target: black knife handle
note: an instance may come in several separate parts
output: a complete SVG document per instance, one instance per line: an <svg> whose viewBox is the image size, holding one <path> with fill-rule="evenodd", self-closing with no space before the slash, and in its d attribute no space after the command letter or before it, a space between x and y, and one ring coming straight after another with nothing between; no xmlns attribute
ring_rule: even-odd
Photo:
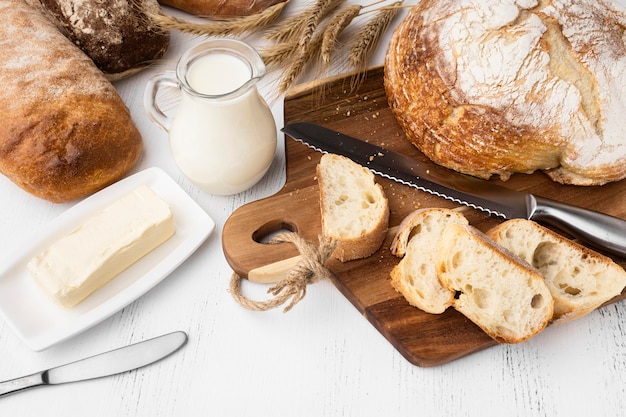
<svg viewBox="0 0 626 417"><path fill-rule="evenodd" d="M594 211L570 205L545 198L529 195L530 204L526 206L532 208L529 219L549 224L579 239L600 250L604 250L622 257L626 258L626 220Z"/></svg>

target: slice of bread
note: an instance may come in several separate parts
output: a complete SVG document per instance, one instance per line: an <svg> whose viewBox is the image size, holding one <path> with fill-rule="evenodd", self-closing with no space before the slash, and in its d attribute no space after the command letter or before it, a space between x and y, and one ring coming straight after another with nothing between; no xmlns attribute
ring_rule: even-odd
<svg viewBox="0 0 626 417"><path fill-rule="evenodd" d="M502 249L482 233L470 226L452 223L445 228L439 241L436 268L442 285L452 291L458 292L453 306L496 340L503 343L516 343L524 341L538 333L546 327L553 314L553 299L540 273L525 262Z"/></svg>
<svg viewBox="0 0 626 417"><path fill-rule="evenodd" d="M441 286L435 267L438 242L445 227L451 223L468 224L467 219L461 214L453 210L438 208L418 209L403 219L391 245L391 252L395 255L403 258L390 272L392 286L412 305L426 312L433 314L440 314L453 304L455 293Z"/></svg>
<svg viewBox="0 0 626 417"><path fill-rule="evenodd" d="M389 210L388 201L381 186L375 182L373 173L347 158L339 155L331 154L324 154L317 167L317 175L320 193L321 216L323 235L332 238L338 243L333 256L343 262L370 256L381 247L387 232L389 220Z"/></svg>
<svg viewBox="0 0 626 417"><path fill-rule="evenodd" d="M562 323L585 315L621 293L626 285L626 271L609 258L568 239L532 221L521 219L515 219L504 222L487 232L493 240L527 261L541 272L555 300L553 322Z"/></svg>

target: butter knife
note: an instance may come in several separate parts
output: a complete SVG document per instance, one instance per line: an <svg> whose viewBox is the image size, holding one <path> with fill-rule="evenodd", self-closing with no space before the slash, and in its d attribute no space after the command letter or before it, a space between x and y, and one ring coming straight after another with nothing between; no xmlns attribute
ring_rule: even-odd
<svg viewBox="0 0 626 417"><path fill-rule="evenodd" d="M187 334L181 331L177 331L93 356L70 363L0 383L0 396L6 395L39 386L54 385L103 377L125 372L151 364L172 354L185 344L187 340Z"/></svg>
<svg viewBox="0 0 626 417"><path fill-rule="evenodd" d="M294 139L320 152L342 155L367 168L376 174L434 195L507 219L524 218L548 224L565 232L596 248L621 256L626 258L626 220L598 212L499 186L487 181L455 172L438 166L424 166L410 157L346 135L313 123L300 122L286 125L282 131Z"/></svg>

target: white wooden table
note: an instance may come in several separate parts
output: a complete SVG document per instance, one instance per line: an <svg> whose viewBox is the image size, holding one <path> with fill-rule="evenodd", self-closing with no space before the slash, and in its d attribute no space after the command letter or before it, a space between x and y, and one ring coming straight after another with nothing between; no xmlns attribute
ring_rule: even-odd
<svg viewBox="0 0 626 417"><path fill-rule="evenodd" d="M146 78L166 67L172 67L182 52L197 39L174 34L165 62L115 85L129 107L146 144L143 158L133 172L155 166L164 169L218 224L209 239L184 263L154 289L107 320L69 340L41 352L33 352L19 340L6 323L0 321L0 380L13 378L175 330L185 330L189 336L188 344L179 352L149 367L106 378L59 386L44 387L0 398L0 416L151 416L346 416L491 416L611 416L622 415L626 404L626 306L623 302L606 307L572 323L549 329L524 344L511 346L501 345L437 368L419 368L407 362L329 282L320 282L309 288L306 298L285 315L280 309L267 312L251 312L240 307L227 292L231 271L222 254L220 237L224 223L234 209L246 203L276 193L283 185L285 164L282 134L273 166L265 178L250 191L231 197L212 196L200 191L181 175L170 156L166 134L150 122L143 111L142 99ZM0 176L0 262L6 262L6 250L68 209L73 204L52 204L26 194L5 178ZM244 291L251 297L265 297L265 288L244 283ZM282 101L271 102L278 129L282 126ZM385 38L370 64L381 64L384 54ZM261 92L268 95L272 87L262 83Z"/></svg>

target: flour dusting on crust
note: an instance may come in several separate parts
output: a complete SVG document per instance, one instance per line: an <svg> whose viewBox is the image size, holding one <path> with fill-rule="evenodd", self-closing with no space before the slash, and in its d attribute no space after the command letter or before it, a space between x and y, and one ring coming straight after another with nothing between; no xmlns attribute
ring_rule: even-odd
<svg viewBox="0 0 626 417"><path fill-rule="evenodd" d="M391 107L410 139L434 161L457 170L481 177L499 175L506 179L511 173L544 170L556 181L584 185L595 185L626 178L626 48L625 44L626 12L616 2L589 0L484 0L479 2L468 0L439 1L424 0L414 8L396 30L387 53L385 81Z"/></svg>

